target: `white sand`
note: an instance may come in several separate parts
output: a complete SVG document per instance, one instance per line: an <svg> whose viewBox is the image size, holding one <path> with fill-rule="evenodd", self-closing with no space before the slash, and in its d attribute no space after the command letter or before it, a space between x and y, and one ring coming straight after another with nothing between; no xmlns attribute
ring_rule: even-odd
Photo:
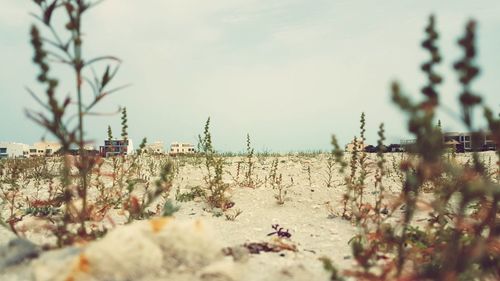
<svg viewBox="0 0 500 281"><path fill-rule="evenodd" d="M326 176L326 155L308 156L280 156L278 173L282 173L284 183L289 184L292 177L294 183L288 190L287 199L283 205L278 205L274 197L275 191L268 184L254 188L242 187L234 184L237 162L246 159L236 157L226 158L227 165L224 180L231 184L230 194L235 205L229 212L239 209L243 212L235 221L226 220L224 216L215 217L199 199L190 202L176 203L182 207L175 215L175 220L163 228L160 236L151 235L150 221L143 221L113 230L103 239L72 250L65 249L45 253L39 259L0 272L0 280L25 280L28 276L33 280L62 280L70 274L79 251L84 252L90 261L89 269L73 280L168 280L225 280L328 280L328 275L318 258L328 256L340 269L346 269L353 265L350 248L347 241L356 234L356 229L350 222L338 217L331 218L326 207L328 203L339 213L342 208L340 202L346 187L342 186L343 176L336 172L333 179L334 187L327 188L324 181ZM277 253L243 254L242 258L235 261L230 257L221 256L221 250L225 247L236 247L248 242L269 242L271 238L266 235L272 231L271 224L279 224L293 234L287 243L297 245L298 252L284 251ZM180 171L173 186L185 192L194 186L203 186L203 166L177 159ZM269 173L272 157L258 158L255 172L259 179L264 179ZM366 200L370 202L374 201L373 176L375 155L370 154L368 159L371 173L367 179ZM47 232L28 230L25 236L39 244L52 242ZM398 191L398 180L394 173L385 178L384 184L394 192ZM0 228L0 246L13 236ZM116 223L124 222L125 218L116 212L109 212ZM21 228L28 228L35 223L27 218L17 225ZM395 154L385 154L389 162L400 157ZM466 161L470 156L463 153L458 161ZM482 158L495 157L493 153L484 153ZM100 223L110 226L109 221L105 219ZM175 198L175 190L171 190L170 198ZM311 172L311 184L309 183L308 166ZM183 255L191 258L183 260Z"/></svg>

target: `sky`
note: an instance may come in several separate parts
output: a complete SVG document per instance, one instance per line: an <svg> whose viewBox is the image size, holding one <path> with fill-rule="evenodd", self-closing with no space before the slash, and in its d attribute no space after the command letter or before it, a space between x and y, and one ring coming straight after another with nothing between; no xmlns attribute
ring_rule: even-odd
<svg viewBox="0 0 500 281"><path fill-rule="evenodd" d="M378 126L384 122L388 144L412 137L407 132L405 115L391 102L389 88L392 81L399 81L404 91L415 100L421 99L420 89L426 81L419 67L429 56L420 46L429 14L435 14L443 63L436 69L445 79L439 89L442 103L449 109L439 111L439 117L445 130L463 130L457 117L459 86L451 65L462 56L456 42L463 33L465 23L472 18L478 21L478 62L482 75L473 83L473 89L482 95L486 103L497 115L500 108L499 90L500 86L500 0L473 1L465 0L387 0L375 1L341 0L107 0L86 14L84 20L83 56L115 55L123 61L112 86L131 85L104 99L96 109L99 114L85 118L85 136L99 145L107 136L107 125L111 126L116 137L121 133L120 114L112 114L122 107L127 107L129 134L136 144L145 136L150 142L161 140L167 145L174 141L196 143L207 117L211 117L211 130L215 149L222 151L243 151L248 132L256 151L294 151L329 150L332 133L344 144L359 134L359 117L362 111L366 114L368 143L376 143ZM26 87L33 89L41 99L45 99L43 89L36 82L37 67L32 63L33 52L29 40L30 27L35 21L28 13L38 11L29 0L0 0L0 141L32 143L43 138L50 140L51 135L26 117L25 110L44 111L28 93ZM54 74L62 79L57 93L61 98L68 94L75 98L70 70L57 65ZM55 20L60 26L64 20Z"/></svg>

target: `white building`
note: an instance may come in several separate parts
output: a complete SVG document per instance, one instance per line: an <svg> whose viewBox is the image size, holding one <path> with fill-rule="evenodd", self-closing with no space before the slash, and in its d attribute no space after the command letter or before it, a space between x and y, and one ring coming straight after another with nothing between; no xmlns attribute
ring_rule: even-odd
<svg viewBox="0 0 500 281"><path fill-rule="evenodd" d="M362 139L363 138L358 138L355 140L353 140L345 146L345 151L350 153L354 151L356 147L356 151L364 151L365 145L365 144Z"/></svg>
<svg viewBox="0 0 500 281"><path fill-rule="evenodd" d="M164 154L165 152L164 146L164 142L160 141L155 141L157 142L146 144L145 150L147 153L154 154Z"/></svg>
<svg viewBox="0 0 500 281"><path fill-rule="evenodd" d="M13 158L28 157L29 155L29 146L25 144L12 142L0 142L0 158Z"/></svg>
<svg viewBox="0 0 500 281"><path fill-rule="evenodd" d="M133 142L131 139L127 139L126 141L122 139L117 140L117 139L110 140L112 141L106 140L104 141L104 145L99 147L99 154L103 157L115 156L122 155L126 156L127 155L132 155L135 153L134 149Z"/></svg>
<svg viewBox="0 0 500 281"><path fill-rule="evenodd" d="M175 142L171 144L169 153L172 154L194 154L195 152L195 150L194 145L187 143L181 143Z"/></svg>
<svg viewBox="0 0 500 281"><path fill-rule="evenodd" d="M33 146L29 147L29 155L30 157L43 156L52 156L62 148L61 144L57 142L53 142L41 141L43 142L38 142L33 144Z"/></svg>

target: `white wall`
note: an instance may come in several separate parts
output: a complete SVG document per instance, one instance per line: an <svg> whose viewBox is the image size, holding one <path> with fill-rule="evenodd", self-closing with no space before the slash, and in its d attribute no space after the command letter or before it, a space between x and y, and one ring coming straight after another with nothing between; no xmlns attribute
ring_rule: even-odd
<svg viewBox="0 0 500 281"><path fill-rule="evenodd" d="M0 148L6 148L6 151L7 157L12 158L22 157L26 156L27 158L29 151L29 146L25 144L20 143L8 142L0 142Z"/></svg>
<svg viewBox="0 0 500 281"><path fill-rule="evenodd" d="M133 142L131 139L128 139L127 151L127 155L131 155L135 154L135 152Z"/></svg>
<svg viewBox="0 0 500 281"><path fill-rule="evenodd" d="M195 153L194 149L194 145L187 143L181 143L175 142L171 144L169 153L172 154L180 153L183 154L190 154Z"/></svg>
<svg viewBox="0 0 500 281"><path fill-rule="evenodd" d="M58 151L62 146L62 145L56 142L36 142L38 143L34 143L34 145L30 148L34 148L37 149L37 153L34 155L31 156L44 156L48 155L48 156L52 155ZM50 153L47 153L47 150L50 150Z"/></svg>
<svg viewBox="0 0 500 281"><path fill-rule="evenodd" d="M160 141L157 141L153 143L146 144L146 146L145 150L149 153L158 153L163 154L165 153L164 144L164 143Z"/></svg>

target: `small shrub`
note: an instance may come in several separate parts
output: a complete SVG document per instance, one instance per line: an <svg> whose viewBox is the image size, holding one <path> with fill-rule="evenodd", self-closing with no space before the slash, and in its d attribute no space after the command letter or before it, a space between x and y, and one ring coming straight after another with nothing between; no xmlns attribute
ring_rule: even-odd
<svg viewBox="0 0 500 281"><path fill-rule="evenodd" d="M335 166L336 162L335 161L335 157L333 149L328 155L326 161L325 177L324 182L327 188L333 187L333 179L335 171L336 171Z"/></svg>
<svg viewBox="0 0 500 281"><path fill-rule="evenodd" d="M210 131L210 118L208 118L205 124L203 138L199 136L201 149L205 159L205 167L206 171L205 180L207 187L204 193L207 204L212 208L218 208L225 210L233 206L234 204L230 199L227 194L230 185L223 181L223 173L224 161L222 157L218 156L212 145L212 139Z"/></svg>

